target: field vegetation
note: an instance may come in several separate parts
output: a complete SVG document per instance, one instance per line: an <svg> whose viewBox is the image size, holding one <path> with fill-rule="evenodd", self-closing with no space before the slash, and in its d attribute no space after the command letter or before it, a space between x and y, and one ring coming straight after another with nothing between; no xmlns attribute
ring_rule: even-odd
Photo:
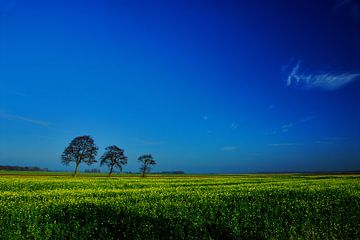
<svg viewBox="0 0 360 240"><path fill-rule="evenodd" d="M170 176L152 175L143 179L132 175L110 178L100 174L96 175L87 174L76 178L63 174L43 176L44 173L24 175L0 175L0 239L360 239L360 175L301 175L297 174L257 175L198 175Z"/></svg>

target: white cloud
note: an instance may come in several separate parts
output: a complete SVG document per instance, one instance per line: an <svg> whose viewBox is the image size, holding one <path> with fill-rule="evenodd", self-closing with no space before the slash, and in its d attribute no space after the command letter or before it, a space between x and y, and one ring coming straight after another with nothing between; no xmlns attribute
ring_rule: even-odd
<svg viewBox="0 0 360 240"><path fill-rule="evenodd" d="M11 114L1 111L0 112L0 119L2 119L12 121L20 121L27 122L32 124L41 126L46 127L47 127L51 124L50 123L45 121L33 119L28 117L23 117L25 116Z"/></svg>
<svg viewBox="0 0 360 240"><path fill-rule="evenodd" d="M237 150L238 147L234 146L225 146L220 149L223 151L232 151Z"/></svg>
<svg viewBox="0 0 360 240"><path fill-rule="evenodd" d="M316 89L326 90L329 91L336 90L360 78L360 73L346 72L332 72L320 71L311 73L300 70L301 65L301 61L298 61L294 66L290 66L293 61L290 61L290 64L282 68L283 73L290 68L291 69L289 73L286 77L286 87L297 87L309 90Z"/></svg>
<svg viewBox="0 0 360 240"><path fill-rule="evenodd" d="M230 128L234 130L238 128L238 124L232 123L230 126Z"/></svg>
<svg viewBox="0 0 360 240"><path fill-rule="evenodd" d="M305 117L295 122L291 122L283 125L281 127L281 131L283 132L287 132L292 128L300 124L305 123L314 119L315 119L315 116L308 116L306 117Z"/></svg>

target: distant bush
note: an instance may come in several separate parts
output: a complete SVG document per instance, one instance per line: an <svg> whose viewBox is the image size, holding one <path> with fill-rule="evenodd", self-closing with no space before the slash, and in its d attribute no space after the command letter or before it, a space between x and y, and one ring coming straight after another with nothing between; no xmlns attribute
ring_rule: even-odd
<svg viewBox="0 0 360 240"><path fill-rule="evenodd" d="M160 172L160 174L185 174L185 172L183 171L164 171Z"/></svg>
<svg viewBox="0 0 360 240"><path fill-rule="evenodd" d="M24 167L20 166L1 166L0 164L0 170L11 171L48 171L48 169L46 168L42 168L34 166L29 166L31 167L27 166Z"/></svg>
<svg viewBox="0 0 360 240"><path fill-rule="evenodd" d="M100 169L94 168L92 169L87 169L86 168L85 173L100 173L101 172Z"/></svg>

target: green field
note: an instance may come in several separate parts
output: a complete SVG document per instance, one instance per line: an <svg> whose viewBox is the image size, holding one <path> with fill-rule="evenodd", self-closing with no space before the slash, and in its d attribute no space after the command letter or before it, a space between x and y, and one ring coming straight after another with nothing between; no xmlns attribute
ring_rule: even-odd
<svg viewBox="0 0 360 240"><path fill-rule="evenodd" d="M302 175L298 174L258 175L215 175L151 176L144 178L133 176L123 176L110 178L88 175L74 179L64 174L43 176L38 174L26 175L19 173L14 175L0 174L0 239L360 239L360 175Z"/></svg>

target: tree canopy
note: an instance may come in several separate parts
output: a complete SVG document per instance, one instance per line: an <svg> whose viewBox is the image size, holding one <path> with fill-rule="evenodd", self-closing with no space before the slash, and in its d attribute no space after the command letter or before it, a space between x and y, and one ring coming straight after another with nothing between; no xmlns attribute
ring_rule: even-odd
<svg viewBox="0 0 360 240"><path fill-rule="evenodd" d="M63 164L68 165L72 162L75 162L76 166L75 168L74 177L78 175L78 168L79 164L83 162L89 165L90 165L96 162L95 156L96 158L98 148L95 144L93 139L89 136L80 136L75 138L70 142L70 143L68 147L67 146L61 156L61 160Z"/></svg>
<svg viewBox="0 0 360 240"><path fill-rule="evenodd" d="M151 154L147 154L140 156L137 160L141 162L141 166L140 168L142 175L142 177L144 177L146 173L150 172L151 168L150 166L156 164L156 162L153 158Z"/></svg>
<svg viewBox="0 0 360 240"><path fill-rule="evenodd" d="M121 173L122 169L122 165L128 164L127 163L127 158L124 154L124 150L115 145L110 146L106 147L105 152L102 156L100 160L100 166L101 166L105 165L109 167L109 175L110 177L112 173L115 166L116 167L120 170Z"/></svg>

